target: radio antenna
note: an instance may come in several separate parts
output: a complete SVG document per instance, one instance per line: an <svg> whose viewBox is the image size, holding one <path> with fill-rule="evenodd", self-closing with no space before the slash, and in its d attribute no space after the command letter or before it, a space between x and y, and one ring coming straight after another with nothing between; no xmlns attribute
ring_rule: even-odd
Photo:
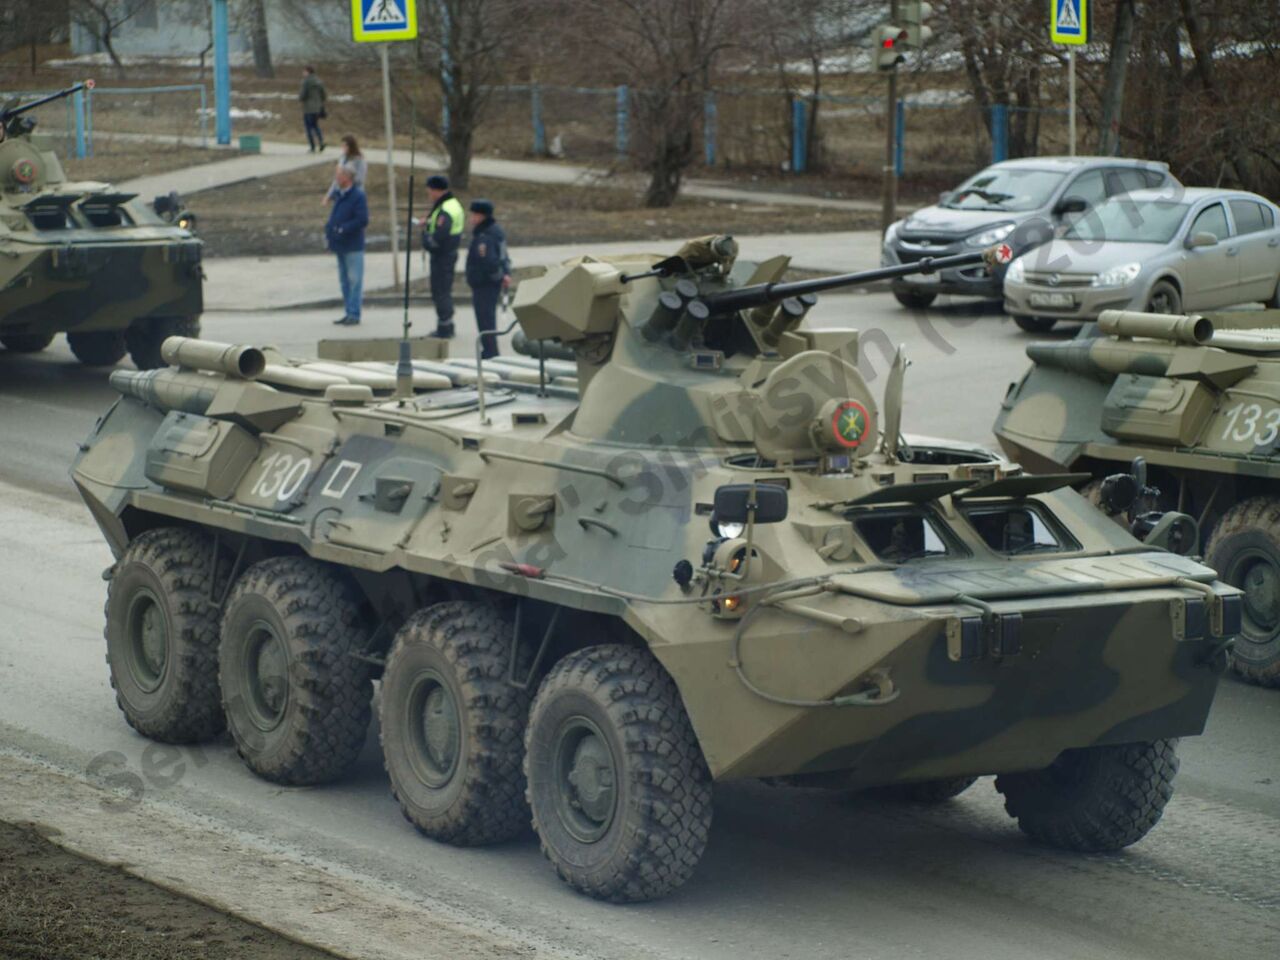
<svg viewBox="0 0 1280 960"><path fill-rule="evenodd" d="M396 372L396 396L401 405L413 397L413 369L410 336L411 321L409 312L410 298L411 259L413 231L413 209L416 155L416 105L410 89L409 94L411 113L411 146L408 195L408 209L406 221L402 335Z"/></svg>

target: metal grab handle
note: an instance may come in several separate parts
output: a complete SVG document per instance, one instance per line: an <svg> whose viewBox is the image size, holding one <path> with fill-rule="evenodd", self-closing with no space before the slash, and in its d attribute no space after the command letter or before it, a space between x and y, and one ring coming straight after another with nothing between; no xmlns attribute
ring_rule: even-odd
<svg viewBox="0 0 1280 960"><path fill-rule="evenodd" d="M476 342L477 378L478 410L481 425L489 425L490 422L487 417L485 407L483 359L483 338L487 336L496 337L504 336L512 331L518 323L518 319L511 322L505 329L498 331L479 331Z"/></svg>

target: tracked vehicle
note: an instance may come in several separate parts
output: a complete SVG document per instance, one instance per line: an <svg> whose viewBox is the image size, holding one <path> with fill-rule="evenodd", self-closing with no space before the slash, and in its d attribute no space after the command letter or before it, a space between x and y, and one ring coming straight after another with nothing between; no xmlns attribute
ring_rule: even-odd
<svg viewBox="0 0 1280 960"><path fill-rule="evenodd" d="M425 835L450 844L493 844L533 826L560 876L579 891L614 902L650 899L673 891L692 876L711 830L713 782L755 777L852 788L887 786L918 800L944 800L991 773L1010 813L1032 838L1080 850L1110 850L1138 841L1159 819L1176 771L1175 738L1201 732L1240 612L1238 593L1198 563L1160 547L1163 519L1141 544L1069 489L1077 475L1034 476L986 451L904 435L900 426L906 360L898 355L881 406L857 369L857 331L802 326L816 291L977 261L981 253L818 280L782 282L788 258L742 263L730 237L690 241L677 256L580 257L521 284L514 305L528 355L489 362L314 363L253 348L170 339L164 349L173 369L111 375L123 395L82 446L72 476L118 559L109 571L106 636L111 675L125 718L146 736L174 742L212 737L226 725L247 765L279 784L315 783L341 776L363 748L376 678L385 768L405 816Z"/></svg>
<svg viewBox="0 0 1280 960"><path fill-rule="evenodd" d="M12 352L40 352L63 332L73 353L83 364L112 366L127 354L141 370L161 366L160 345L170 335L198 336L202 306L201 242L183 227L167 222L148 204L103 182L68 182L50 141L33 133L34 123L26 114L41 105L83 89L90 81L22 105L13 100L0 108L0 344Z"/></svg>
<svg viewBox="0 0 1280 960"><path fill-rule="evenodd" d="M1280 310L1261 310L1172 316L1106 310L1094 331L1067 342L1031 344L1026 350L1034 365L1008 393L994 427L1002 448L1031 470L1077 470L1094 478L1088 491L1097 501L1102 478L1137 457L1145 459L1152 482L1164 492L1164 505L1195 516L1203 538L1197 549L1226 581L1244 589L1243 629L1232 650L1232 664L1242 677L1262 684L1280 687Z"/></svg>

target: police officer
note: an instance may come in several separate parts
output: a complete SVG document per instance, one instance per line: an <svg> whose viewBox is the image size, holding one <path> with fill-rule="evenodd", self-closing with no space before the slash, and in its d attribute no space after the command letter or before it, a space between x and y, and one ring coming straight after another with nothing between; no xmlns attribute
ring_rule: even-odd
<svg viewBox="0 0 1280 960"><path fill-rule="evenodd" d="M437 314L437 326L433 336L448 339L454 336L452 288L464 222L464 211L462 205L450 191L447 177L432 174L426 181L427 191L432 204L422 235L423 248L429 253L430 284L432 299Z"/></svg>
<svg viewBox="0 0 1280 960"><path fill-rule="evenodd" d="M477 198L470 205L469 223L473 231L465 267L466 280L472 291L474 309L479 332L494 331L496 327L496 311L502 291L511 284L511 268L504 231L494 220L494 207L491 201ZM495 336L481 337L482 357L489 358L499 355Z"/></svg>

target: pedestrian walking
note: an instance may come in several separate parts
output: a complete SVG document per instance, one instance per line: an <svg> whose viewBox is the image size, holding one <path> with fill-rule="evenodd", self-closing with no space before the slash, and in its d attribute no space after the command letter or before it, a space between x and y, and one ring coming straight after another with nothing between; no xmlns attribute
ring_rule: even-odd
<svg viewBox="0 0 1280 960"><path fill-rule="evenodd" d="M319 126L319 120L327 117L326 108L327 95L323 84L318 77L313 66L309 65L304 68L302 85L299 97L302 106L304 125L309 145L310 152L323 151L325 147L322 131Z"/></svg>
<svg viewBox="0 0 1280 960"><path fill-rule="evenodd" d="M336 174L338 193L334 200L326 227L326 240L329 248L337 257L339 280L345 309L344 316L334 323L343 326L358 325L361 321L361 312L364 265L365 233L369 220L368 206L364 191L355 185L353 171L344 165L339 165Z"/></svg>
<svg viewBox="0 0 1280 960"><path fill-rule="evenodd" d="M347 134L342 137L342 155L339 161L339 166L345 166L352 171L355 186L359 187L363 192L366 188L366 181L368 164L360 149L357 138L353 135ZM332 202L338 192L336 176L325 195L325 203Z"/></svg>
<svg viewBox="0 0 1280 960"><path fill-rule="evenodd" d="M450 190L447 178L437 174L426 178L427 192L432 205L422 232L422 245L428 255L431 295L437 319L434 337L449 339L455 335L453 319L454 307L452 292L465 216L462 205Z"/></svg>
<svg viewBox="0 0 1280 960"><path fill-rule="evenodd" d="M469 222L472 232L465 268L466 280L471 289L479 334L496 330L496 311L502 291L511 284L510 265L505 234L494 218L494 207L491 201L477 198L470 203ZM482 358L492 358L499 354L495 336L481 336Z"/></svg>

